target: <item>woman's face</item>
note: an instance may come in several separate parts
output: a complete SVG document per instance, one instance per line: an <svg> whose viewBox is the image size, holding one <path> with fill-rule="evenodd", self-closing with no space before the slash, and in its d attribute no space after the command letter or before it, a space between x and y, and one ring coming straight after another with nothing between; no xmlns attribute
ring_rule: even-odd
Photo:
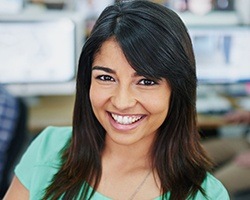
<svg viewBox="0 0 250 200"><path fill-rule="evenodd" d="M158 129L166 118L168 112L171 90L166 80L154 80L143 77L134 70L127 61L121 49L115 40L109 40L104 42L99 51L94 58L92 69L92 74L90 92L90 98L93 110L95 115L106 131L106 141L108 140L120 144L125 144L127 145L145 141L147 140L152 141Z"/></svg>

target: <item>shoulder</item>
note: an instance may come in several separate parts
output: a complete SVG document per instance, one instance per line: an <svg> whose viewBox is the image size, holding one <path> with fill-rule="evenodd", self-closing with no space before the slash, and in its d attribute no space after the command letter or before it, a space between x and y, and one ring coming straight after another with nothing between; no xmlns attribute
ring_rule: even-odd
<svg viewBox="0 0 250 200"><path fill-rule="evenodd" d="M205 191L207 195L208 199L209 200L218 200L222 199L224 200L228 200L230 199L228 193L226 189L221 182L212 175L213 174L207 173L207 175L205 179L202 184L202 187ZM198 196L199 196L198 194L197 199L199 199Z"/></svg>
<svg viewBox="0 0 250 200"><path fill-rule="evenodd" d="M72 127L48 127L37 136L31 143L18 164L15 169L15 173L18 178L25 187L29 190L31 199L40 199L40 197L43 193L43 190L50 184L51 179L60 167L61 165L61 156L63 151L69 142L72 135Z"/></svg>
<svg viewBox="0 0 250 200"><path fill-rule="evenodd" d="M37 160L36 164L41 163L48 163L46 162L52 163L56 161L60 156L61 151L66 147L67 143L71 137L72 135L72 128L70 127L56 127L50 126L45 129L36 137L30 146L27 151L33 151L33 149L36 153L36 160Z"/></svg>
<svg viewBox="0 0 250 200"><path fill-rule="evenodd" d="M56 127L50 126L45 129L34 139L33 143L38 143L38 144L42 149L45 145L47 147L45 148L59 149L63 147L71 137L72 135L72 127Z"/></svg>
<svg viewBox="0 0 250 200"><path fill-rule="evenodd" d="M50 165L59 164L60 166L60 160L62 151L66 146L72 135L72 128L70 127L52 127L52 126L43 130L31 143L26 151L22 157L21 161L22 165L27 165L30 167L49 164Z"/></svg>
<svg viewBox="0 0 250 200"><path fill-rule="evenodd" d="M53 140L53 139L57 139L62 138L62 139L66 137L68 139L72 134L72 128L71 126L65 127L60 127L50 126L46 128L38 135L39 136L37 138L41 137L42 138L49 138Z"/></svg>

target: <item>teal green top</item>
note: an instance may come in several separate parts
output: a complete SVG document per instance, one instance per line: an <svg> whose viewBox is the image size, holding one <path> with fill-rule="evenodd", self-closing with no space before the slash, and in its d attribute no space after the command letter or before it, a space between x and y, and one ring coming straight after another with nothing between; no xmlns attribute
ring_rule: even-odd
<svg viewBox="0 0 250 200"><path fill-rule="evenodd" d="M72 134L72 127L48 127L40 134L36 138L29 147L23 156L20 162L15 169L15 173L18 178L25 187L29 190L30 196L30 200L39 200L43 196L45 188L48 186L53 176L58 170L60 166L60 152L66 144ZM202 184L202 188L206 191L209 200L230 200L227 192L223 185L214 177L209 173L206 178ZM111 199L97 192L96 191L93 200L109 200ZM203 195L199 191L194 200L201 200L205 199ZM153 200L160 200L160 197L159 197ZM167 195L169 198L169 193Z"/></svg>

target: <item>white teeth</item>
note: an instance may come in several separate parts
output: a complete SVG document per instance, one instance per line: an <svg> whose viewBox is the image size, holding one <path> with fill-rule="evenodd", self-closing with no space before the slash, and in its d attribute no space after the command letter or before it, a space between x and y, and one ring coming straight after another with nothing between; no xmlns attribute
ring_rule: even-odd
<svg viewBox="0 0 250 200"><path fill-rule="evenodd" d="M141 116L123 116L112 114L111 114L113 118L117 123L127 125L127 124L131 124L137 121L143 117Z"/></svg>

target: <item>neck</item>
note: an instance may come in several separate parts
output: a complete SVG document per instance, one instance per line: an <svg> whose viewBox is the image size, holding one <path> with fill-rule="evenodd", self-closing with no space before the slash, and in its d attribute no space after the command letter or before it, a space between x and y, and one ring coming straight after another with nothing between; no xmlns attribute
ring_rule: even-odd
<svg viewBox="0 0 250 200"><path fill-rule="evenodd" d="M112 141L113 140L106 139L105 147L102 156L103 161L106 160L111 161L112 159L112 163L121 166L122 168L126 168L126 167L130 168L131 166L136 167L150 168L151 152L151 143L153 142L142 141L144 142L128 145L118 144Z"/></svg>

